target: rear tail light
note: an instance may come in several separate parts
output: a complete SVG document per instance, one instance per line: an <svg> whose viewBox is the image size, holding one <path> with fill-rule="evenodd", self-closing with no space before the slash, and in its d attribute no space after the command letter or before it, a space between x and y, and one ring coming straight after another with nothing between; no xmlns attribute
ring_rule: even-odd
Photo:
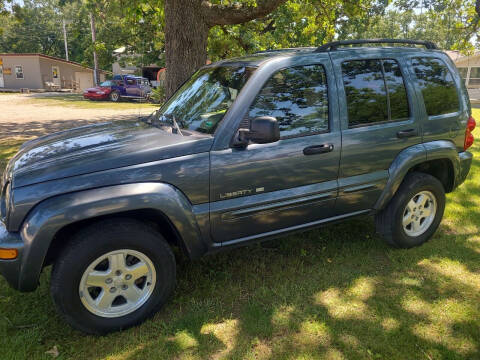
<svg viewBox="0 0 480 360"><path fill-rule="evenodd" d="M472 132L475 129L476 125L475 119L471 116L470 115L469 121L468 119L467 126L465 132L464 146L464 150L466 150L470 147L471 147L474 142L474 138Z"/></svg>

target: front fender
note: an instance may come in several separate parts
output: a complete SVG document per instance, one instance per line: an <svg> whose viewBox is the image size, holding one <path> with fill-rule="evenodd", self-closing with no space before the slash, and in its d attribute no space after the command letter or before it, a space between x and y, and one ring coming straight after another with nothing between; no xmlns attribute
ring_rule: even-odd
<svg viewBox="0 0 480 360"><path fill-rule="evenodd" d="M22 226L21 234L24 244L19 283L19 289L26 291L34 289L38 282L38 278L51 242L56 233L64 226L83 220L127 211L143 209L153 209L161 211L172 223L176 228L187 251L191 257L197 257L206 252L206 247L202 239L200 230L191 204L182 192L169 184L161 183L137 183L112 186L88 190L62 195L47 199L39 204L30 212Z"/></svg>
<svg viewBox="0 0 480 360"><path fill-rule="evenodd" d="M389 168L389 178L385 187L381 195L374 206L374 209L378 211L384 208L394 195L408 172L414 166L427 161L442 159L447 159L452 163L455 178L454 187L461 183L460 164L460 160L457 148L451 141L439 140L415 145L407 148L400 152L392 163Z"/></svg>

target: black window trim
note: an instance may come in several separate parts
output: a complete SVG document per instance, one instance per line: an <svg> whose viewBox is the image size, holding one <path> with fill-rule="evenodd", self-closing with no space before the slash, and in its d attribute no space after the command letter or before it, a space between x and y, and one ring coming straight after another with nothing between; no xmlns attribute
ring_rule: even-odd
<svg viewBox="0 0 480 360"><path fill-rule="evenodd" d="M280 140L285 140L297 138L322 134L330 133L332 128L331 123L332 120L330 95L331 93L330 88L328 83L329 79L329 76L324 62L316 62L312 63L308 63L299 65L284 66L275 70L262 85L262 86L249 106L247 112L247 116L258 95L263 90L265 86L274 75L283 70L293 68L300 68L308 66L320 65L323 69L326 81L325 83L327 90L327 104L328 110L327 129L322 131L307 132L300 134L296 135L280 136ZM248 120L251 121L250 117Z"/></svg>
<svg viewBox="0 0 480 360"><path fill-rule="evenodd" d="M455 86L455 90L457 94L459 107L457 111L441 114L432 115L428 115L423 94L421 88L419 91L421 98L425 114L428 120L434 120L446 117L456 116L462 112L462 99L457 82L457 80L454 75L446 61L439 56L427 55L420 58L427 58L434 59L438 60L443 63L450 74L452 78L453 82ZM413 60L421 56L416 55L408 56L408 64L411 69L412 75L415 79L414 81L417 82L418 78L415 72L415 68L413 64ZM463 80L460 75L460 81L462 82Z"/></svg>
<svg viewBox="0 0 480 360"><path fill-rule="evenodd" d="M353 61L372 60L379 60L381 65L382 74L387 96L387 110L389 118L391 118L390 97L384 71L383 60L392 60L396 62L399 66L402 77L403 82L407 97L407 101L409 113L409 117L392 120L389 120L377 122L364 123L355 125L348 125L348 109L347 112L347 129L352 129L380 124L397 123L397 122L408 121L412 120L413 109L411 108L410 94L407 88L406 76L405 71L398 59L392 57L380 58L377 57L373 58L368 58L362 57L360 58L354 58L342 61L340 64L341 73L342 77L343 91L345 98L345 102L348 108L346 97L345 84L343 80L343 74L342 65L347 62Z"/></svg>

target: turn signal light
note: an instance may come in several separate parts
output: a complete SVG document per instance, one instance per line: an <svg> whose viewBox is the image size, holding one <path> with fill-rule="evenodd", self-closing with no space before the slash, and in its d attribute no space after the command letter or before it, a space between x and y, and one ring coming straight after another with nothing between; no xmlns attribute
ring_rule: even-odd
<svg viewBox="0 0 480 360"><path fill-rule="evenodd" d="M10 249L0 248L0 259L7 260L9 260L17 258L18 254L18 250L16 249Z"/></svg>
<svg viewBox="0 0 480 360"><path fill-rule="evenodd" d="M470 117L468 121L465 133L464 146L464 150L466 150L473 145L474 141L474 138L472 132L475 129L476 125L475 119L471 116Z"/></svg>

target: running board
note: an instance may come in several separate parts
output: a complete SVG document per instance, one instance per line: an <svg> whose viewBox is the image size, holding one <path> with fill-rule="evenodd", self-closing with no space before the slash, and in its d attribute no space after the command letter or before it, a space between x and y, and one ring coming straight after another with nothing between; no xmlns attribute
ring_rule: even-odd
<svg viewBox="0 0 480 360"><path fill-rule="evenodd" d="M347 218L367 214L372 210L368 209L340 215L311 222L290 227L263 233L240 238L232 240L225 241L220 243L214 243L212 247L217 248L232 246L237 246L256 240L268 240L277 237L281 236L288 233L306 230L310 228L314 228L323 224L333 222Z"/></svg>

